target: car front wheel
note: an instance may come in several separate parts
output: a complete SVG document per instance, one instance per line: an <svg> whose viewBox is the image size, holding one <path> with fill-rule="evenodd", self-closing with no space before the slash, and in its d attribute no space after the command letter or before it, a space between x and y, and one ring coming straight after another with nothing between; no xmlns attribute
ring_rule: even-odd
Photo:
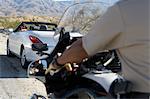
<svg viewBox="0 0 150 99"><path fill-rule="evenodd" d="M21 58L20 56L20 61L22 68L27 69L29 63L26 59L26 56L24 48L21 48L21 56L20 54Z"/></svg>

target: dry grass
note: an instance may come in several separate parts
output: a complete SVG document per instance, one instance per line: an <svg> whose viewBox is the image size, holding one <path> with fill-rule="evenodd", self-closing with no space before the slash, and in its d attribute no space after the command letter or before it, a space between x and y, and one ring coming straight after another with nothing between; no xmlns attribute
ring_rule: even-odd
<svg viewBox="0 0 150 99"><path fill-rule="evenodd" d="M30 21L28 22L33 21L35 21L40 22L38 21L42 22L46 22L57 23L59 19L59 17L55 17L41 16L17 16L13 17L15 16L12 16L8 17L0 17L0 27L3 28L15 28L18 24L19 23L23 21Z"/></svg>

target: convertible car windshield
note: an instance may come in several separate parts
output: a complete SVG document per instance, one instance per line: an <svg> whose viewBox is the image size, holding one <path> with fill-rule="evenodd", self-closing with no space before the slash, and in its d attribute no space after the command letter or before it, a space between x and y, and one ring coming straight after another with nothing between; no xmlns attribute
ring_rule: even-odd
<svg viewBox="0 0 150 99"><path fill-rule="evenodd" d="M20 23L16 29L15 28L14 32L29 31L55 31L55 30L57 26L56 24L52 23L38 22L24 22Z"/></svg>

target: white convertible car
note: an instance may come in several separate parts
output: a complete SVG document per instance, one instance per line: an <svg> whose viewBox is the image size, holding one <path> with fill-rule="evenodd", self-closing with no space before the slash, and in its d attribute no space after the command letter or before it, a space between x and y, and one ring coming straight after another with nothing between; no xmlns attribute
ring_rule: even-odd
<svg viewBox="0 0 150 99"><path fill-rule="evenodd" d="M21 66L26 69L29 63L30 62L39 58L41 57L37 55L35 51L32 51L31 45L34 43L43 43L48 45L48 49L47 53L51 53L52 51L55 47L58 41L59 35L60 34L56 33L57 27L57 25L52 23L38 22L22 22L17 28L10 33L7 42L7 54L8 56L12 56L13 54L19 57L20 58ZM71 35L74 36L83 36L79 34L74 34L76 35Z"/></svg>

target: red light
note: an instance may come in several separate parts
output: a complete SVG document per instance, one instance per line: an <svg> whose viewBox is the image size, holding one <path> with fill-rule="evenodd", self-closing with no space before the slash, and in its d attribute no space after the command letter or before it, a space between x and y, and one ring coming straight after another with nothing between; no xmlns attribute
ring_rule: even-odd
<svg viewBox="0 0 150 99"><path fill-rule="evenodd" d="M41 43L43 42L36 37L31 35L30 34L29 39L30 39L32 43Z"/></svg>

